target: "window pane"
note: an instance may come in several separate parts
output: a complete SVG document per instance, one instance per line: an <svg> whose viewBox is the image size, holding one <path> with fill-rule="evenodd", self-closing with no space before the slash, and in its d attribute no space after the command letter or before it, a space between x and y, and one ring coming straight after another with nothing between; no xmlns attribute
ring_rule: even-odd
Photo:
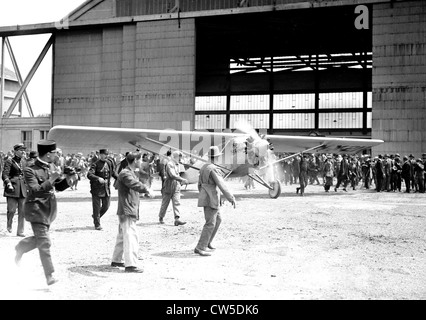
<svg viewBox="0 0 426 320"><path fill-rule="evenodd" d="M315 120L314 114L296 113L291 114L274 114L274 129L314 129L314 118Z"/></svg>
<svg viewBox="0 0 426 320"><path fill-rule="evenodd" d="M246 95L244 96L231 96L230 109L231 110L268 110L269 108L269 95Z"/></svg>
<svg viewBox="0 0 426 320"><path fill-rule="evenodd" d="M315 94L278 94L274 96L274 110L284 110L305 109L315 109Z"/></svg>
<svg viewBox="0 0 426 320"><path fill-rule="evenodd" d="M235 130L235 124L237 121L244 120L251 124L252 125L254 129L269 129L269 114L240 114L236 115L231 115L230 118L230 127Z"/></svg>
<svg viewBox="0 0 426 320"><path fill-rule="evenodd" d="M319 114L319 129L330 129L351 128L362 128L362 122L363 112L349 112L347 113L325 113Z"/></svg>
<svg viewBox="0 0 426 320"><path fill-rule="evenodd" d="M226 127L226 115L195 115L195 129L225 129Z"/></svg>
<svg viewBox="0 0 426 320"><path fill-rule="evenodd" d="M22 131L21 133L22 141L28 150L32 150L32 131Z"/></svg>
<svg viewBox="0 0 426 320"><path fill-rule="evenodd" d="M207 97L196 97L195 102L195 111L225 111L226 109L226 96L209 96Z"/></svg>
<svg viewBox="0 0 426 320"><path fill-rule="evenodd" d="M319 102L319 108L325 109L328 108L363 108L363 92L343 92L341 93L320 93L319 96L320 101Z"/></svg>

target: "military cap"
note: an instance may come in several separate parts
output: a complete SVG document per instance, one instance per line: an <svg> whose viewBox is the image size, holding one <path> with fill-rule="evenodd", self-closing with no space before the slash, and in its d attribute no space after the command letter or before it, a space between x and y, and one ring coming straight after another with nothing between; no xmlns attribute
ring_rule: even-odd
<svg viewBox="0 0 426 320"><path fill-rule="evenodd" d="M397 153L396 152L395 157L399 157L401 156Z"/></svg>
<svg viewBox="0 0 426 320"><path fill-rule="evenodd" d="M42 140L38 142L37 146L37 150L40 155L43 155L49 152L57 152L56 143L54 140Z"/></svg>
<svg viewBox="0 0 426 320"><path fill-rule="evenodd" d="M426 153L422 153L422 157L425 158L426 158Z"/></svg>
<svg viewBox="0 0 426 320"><path fill-rule="evenodd" d="M404 154L403 160L408 160L408 157L405 155Z"/></svg>
<svg viewBox="0 0 426 320"><path fill-rule="evenodd" d="M410 153L409 158L414 158L414 156L415 155L411 154Z"/></svg>
<svg viewBox="0 0 426 320"><path fill-rule="evenodd" d="M14 151L25 150L26 150L26 148L24 144L23 143L19 143L17 144L13 147Z"/></svg>
<svg viewBox="0 0 426 320"><path fill-rule="evenodd" d="M102 154L108 155L109 154L109 150L107 149L101 149L100 148L99 153Z"/></svg>

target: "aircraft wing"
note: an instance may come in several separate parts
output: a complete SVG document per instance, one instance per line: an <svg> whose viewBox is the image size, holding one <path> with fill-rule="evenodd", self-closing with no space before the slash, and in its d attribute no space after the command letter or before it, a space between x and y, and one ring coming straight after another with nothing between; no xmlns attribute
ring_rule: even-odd
<svg viewBox="0 0 426 320"><path fill-rule="evenodd" d="M273 144L274 152L297 153L302 152L309 149L311 153L317 152L324 153L332 153L355 154L361 152L361 151L384 143L384 140L373 139L326 137L295 136L273 135L266 135L266 139Z"/></svg>
<svg viewBox="0 0 426 320"><path fill-rule="evenodd" d="M232 132L182 131L169 129L165 130L124 128L77 126L58 125L52 128L49 133L48 138L56 141L59 148L65 148L77 150L83 146L95 150L106 148L113 150L129 150L129 146L138 147L154 153L165 154L168 150L173 148L189 152L196 151L206 152L211 145L221 146L231 139L244 141L251 134ZM378 145L384 142L383 140L322 137L272 135L266 135L266 139L273 144L275 152L296 153L303 152L342 153L353 154Z"/></svg>
<svg viewBox="0 0 426 320"><path fill-rule="evenodd" d="M122 150L128 150L131 146L146 150L154 153L165 154L170 148L174 148L190 152L195 149L198 151L207 151L211 145L222 145L227 140L235 138L237 136L245 136L244 134L226 133L213 133L205 131L181 131L170 129L165 130L145 129L122 128L79 126L58 125L53 127L49 132L48 138L56 141L59 148L78 150L83 147L93 150L98 150L102 148L107 148L113 151Z"/></svg>

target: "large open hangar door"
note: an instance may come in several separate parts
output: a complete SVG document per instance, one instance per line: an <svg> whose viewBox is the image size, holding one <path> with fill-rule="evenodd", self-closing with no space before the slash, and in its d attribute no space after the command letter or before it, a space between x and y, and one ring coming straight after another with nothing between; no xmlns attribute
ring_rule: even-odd
<svg viewBox="0 0 426 320"><path fill-rule="evenodd" d="M242 118L247 120L257 129L290 134L308 134L314 132L330 135L348 135L371 136L372 92L372 43L371 16L363 21L364 28L357 29L355 21L359 15L354 6L291 10L235 15L196 18L196 90L195 129L216 129L233 128L234 122Z"/></svg>

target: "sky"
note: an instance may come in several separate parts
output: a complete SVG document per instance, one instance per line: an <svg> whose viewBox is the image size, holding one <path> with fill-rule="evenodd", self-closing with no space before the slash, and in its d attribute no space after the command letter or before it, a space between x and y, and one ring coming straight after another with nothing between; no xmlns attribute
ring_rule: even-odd
<svg viewBox="0 0 426 320"><path fill-rule="evenodd" d="M56 22L67 16L72 11L86 1L84 0L0 0L0 27L30 24ZM51 48L35 74L27 89L27 93L31 104L32 110L35 116L40 115L50 114L51 110L51 93L52 55ZM39 35L8 37L19 68L23 81L31 69L49 38L51 34L43 34ZM14 69L10 58L7 49L5 49L5 66L13 71ZM23 116L29 116L28 111L24 101L23 110Z"/></svg>

